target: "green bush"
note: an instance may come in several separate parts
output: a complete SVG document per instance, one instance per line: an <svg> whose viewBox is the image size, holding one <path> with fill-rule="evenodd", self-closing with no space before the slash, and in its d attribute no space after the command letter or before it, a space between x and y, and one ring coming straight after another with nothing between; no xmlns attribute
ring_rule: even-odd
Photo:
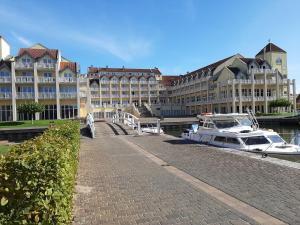
<svg viewBox="0 0 300 225"><path fill-rule="evenodd" d="M43 135L12 148L9 154L0 157L0 224L70 224L72 217L72 198L78 161L79 143L79 123L76 121L69 121L67 123L53 127L46 131Z"/></svg>

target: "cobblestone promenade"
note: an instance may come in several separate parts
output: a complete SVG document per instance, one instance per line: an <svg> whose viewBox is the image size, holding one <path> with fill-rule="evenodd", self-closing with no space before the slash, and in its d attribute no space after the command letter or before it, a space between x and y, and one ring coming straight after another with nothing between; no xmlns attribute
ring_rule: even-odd
<svg viewBox="0 0 300 225"><path fill-rule="evenodd" d="M246 216L223 202L217 200L212 196L202 191L160 166L132 147L131 143L155 155L169 164L249 204L287 223L294 224L300 224L299 215L300 210L299 171L240 156L213 150L209 150L196 144L180 143L179 139L162 136L144 136L140 137L126 136L117 136L106 123L97 123L97 132L96 139L82 138L81 145L80 159L75 199L74 214L74 224L150 224L209 224L213 225L220 224L244 225L257 224L252 218Z"/></svg>

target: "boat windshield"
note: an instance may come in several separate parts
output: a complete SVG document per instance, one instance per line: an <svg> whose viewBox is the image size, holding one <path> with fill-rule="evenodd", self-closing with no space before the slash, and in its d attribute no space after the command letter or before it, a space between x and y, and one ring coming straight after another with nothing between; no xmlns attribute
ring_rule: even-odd
<svg viewBox="0 0 300 225"><path fill-rule="evenodd" d="M256 145L267 144L271 143L267 140L267 138L263 136L252 136L254 137L250 137L242 138L242 141L247 145Z"/></svg>
<svg viewBox="0 0 300 225"><path fill-rule="evenodd" d="M237 121L233 119L228 119L226 120L213 120L213 122L217 128L228 128L232 127L237 126L239 125L238 121Z"/></svg>
<svg viewBox="0 0 300 225"><path fill-rule="evenodd" d="M217 128L228 128L240 125L247 126L251 126L252 124L252 122L246 117L239 118L237 117L238 118L234 118L218 119L213 119L213 123L215 124Z"/></svg>
<svg viewBox="0 0 300 225"><path fill-rule="evenodd" d="M271 135L267 136L273 143L284 143L285 141L278 135Z"/></svg>

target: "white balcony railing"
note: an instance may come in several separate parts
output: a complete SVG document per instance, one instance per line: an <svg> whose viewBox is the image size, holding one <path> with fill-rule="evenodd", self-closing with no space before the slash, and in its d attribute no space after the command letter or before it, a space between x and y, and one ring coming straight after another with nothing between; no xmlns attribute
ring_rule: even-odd
<svg viewBox="0 0 300 225"><path fill-rule="evenodd" d="M91 94L92 98L99 98L100 96L100 94L92 94L92 96Z"/></svg>
<svg viewBox="0 0 300 225"><path fill-rule="evenodd" d="M252 68L254 69L249 69L249 74L253 73L256 74L261 74L266 73L270 74L271 73L275 73L275 70L271 69L264 69Z"/></svg>
<svg viewBox="0 0 300 225"><path fill-rule="evenodd" d="M38 77L38 81L41 83L51 83L55 82L55 77Z"/></svg>
<svg viewBox="0 0 300 225"><path fill-rule="evenodd" d="M33 63L28 63L16 62L15 67L17 69L33 69Z"/></svg>
<svg viewBox="0 0 300 225"><path fill-rule="evenodd" d="M55 65L57 64L54 63L38 63L37 66L38 69L55 69Z"/></svg>
<svg viewBox="0 0 300 225"><path fill-rule="evenodd" d="M0 83L10 83L11 81L11 77L0 77Z"/></svg>
<svg viewBox="0 0 300 225"><path fill-rule="evenodd" d="M10 93L5 92L5 93L0 92L0 99L10 99L12 96L12 94Z"/></svg>
<svg viewBox="0 0 300 225"><path fill-rule="evenodd" d="M16 76L16 83L33 83L34 81L34 77L32 76Z"/></svg>
<svg viewBox="0 0 300 225"><path fill-rule="evenodd" d="M65 83L73 83L77 82L77 79L73 77L60 77L59 80L60 82Z"/></svg>
<svg viewBox="0 0 300 225"><path fill-rule="evenodd" d="M18 92L17 95L17 99L34 99L34 93L32 92Z"/></svg>
<svg viewBox="0 0 300 225"><path fill-rule="evenodd" d="M39 99L55 99L56 97L56 93L43 92L39 92L38 97L39 95Z"/></svg>
<svg viewBox="0 0 300 225"><path fill-rule="evenodd" d="M65 92L61 92L60 94L60 98L66 99L70 99L77 98L77 93L75 92L69 92L71 93Z"/></svg>

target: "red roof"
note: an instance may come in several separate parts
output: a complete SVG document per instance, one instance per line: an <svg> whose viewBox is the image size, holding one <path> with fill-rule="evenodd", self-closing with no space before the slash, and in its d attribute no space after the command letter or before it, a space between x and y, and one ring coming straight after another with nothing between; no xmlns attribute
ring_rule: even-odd
<svg viewBox="0 0 300 225"><path fill-rule="evenodd" d="M173 76L166 75L162 76L162 84L165 86L171 86L173 81L178 80L179 78L179 76Z"/></svg>
<svg viewBox="0 0 300 225"><path fill-rule="evenodd" d="M108 72L133 72L148 73L152 73L161 74L161 73L158 68L151 69L147 69L131 68L106 68L89 67L88 69L88 73Z"/></svg>
<svg viewBox="0 0 300 225"><path fill-rule="evenodd" d="M68 68L74 72L75 74L76 72L76 63L74 62L60 62L60 71L62 71Z"/></svg>
<svg viewBox="0 0 300 225"><path fill-rule="evenodd" d="M58 54L58 50L56 49L39 49L25 48L21 48L18 53L18 57L20 57L25 54L27 54L31 56L31 57L35 59L40 58L45 55L48 55L54 59L57 59Z"/></svg>

